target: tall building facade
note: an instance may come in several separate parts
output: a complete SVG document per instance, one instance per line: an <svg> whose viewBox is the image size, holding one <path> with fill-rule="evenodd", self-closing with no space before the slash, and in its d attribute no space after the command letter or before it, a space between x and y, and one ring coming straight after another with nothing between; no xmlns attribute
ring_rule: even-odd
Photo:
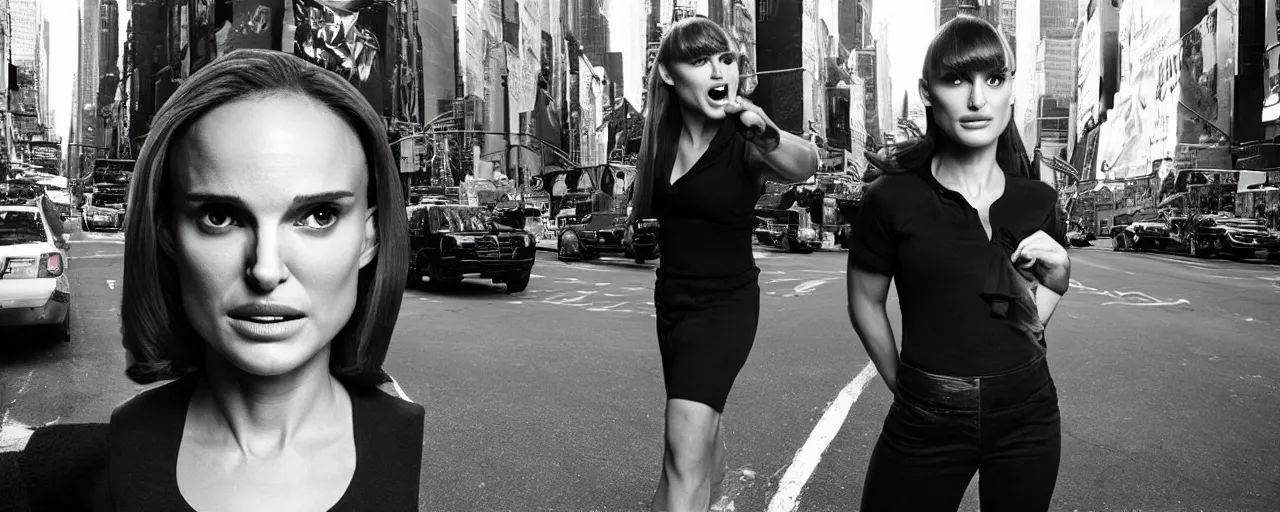
<svg viewBox="0 0 1280 512"><path fill-rule="evenodd" d="M457 70L455 45L456 39L451 2L435 1L419 2L420 7L418 30L423 39L423 71L422 89L423 93L424 116L428 121L452 110L451 103L458 96L456 78L459 74Z"/></svg>
<svg viewBox="0 0 1280 512"><path fill-rule="evenodd" d="M809 122L814 121L815 85L821 83L816 75L819 70L816 62L817 52L816 33L813 26L812 4L808 2L762 0L757 5L757 51L758 70L774 73L758 76L758 86L752 96L756 103L769 114L779 128L800 135L812 129Z"/></svg>
<svg viewBox="0 0 1280 512"><path fill-rule="evenodd" d="M1000 20L1000 4L1002 0L935 0L935 15L938 27L960 15L965 14L977 16L987 20L994 25L999 26Z"/></svg>
<svg viewBox="0 0 1280 512"><path fill-rule="evenodd" d="M840 0L838 5L839 33L840 43L852 51L871 47L873 45L872 16L872 0Z"/></svg>
<svg viewBox="0 0 1280 512"><path fill-rule="evenodd" d="M100 155L97 148L105 146L101 133L102 124L100 119L98 101L102 59L100 57L100 47L103 40L101 29L103 17L99 0L82 0L79 15L79 40L78 63L71 117L75 119L75 128L71 140L74 144L68 148L69 163L68 168L77 179L91 172L94 159Z"/></svg>

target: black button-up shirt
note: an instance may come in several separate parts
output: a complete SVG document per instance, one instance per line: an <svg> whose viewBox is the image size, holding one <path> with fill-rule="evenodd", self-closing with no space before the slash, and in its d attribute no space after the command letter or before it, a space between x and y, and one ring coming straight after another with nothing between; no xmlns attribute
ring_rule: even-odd
<svg viewBox="0 0 1280 512"><path fill-rule="evenodd" d="M895 278L902 315L902 362L922 370L943 375L972 376L988 375L1020 366L1044 353L1043 327L1039 323L1029 280L1006 262L1019 241L1041 229L1065 246L1065 229L1057 214L1057 193L1050 185L1036 180L1007 176L1004 194L992 204L988 213L993 235L989 240L977 212L959 193L942 186L927 167L883 175L865 189L862 204L851 225L849 265Z"/></svg>

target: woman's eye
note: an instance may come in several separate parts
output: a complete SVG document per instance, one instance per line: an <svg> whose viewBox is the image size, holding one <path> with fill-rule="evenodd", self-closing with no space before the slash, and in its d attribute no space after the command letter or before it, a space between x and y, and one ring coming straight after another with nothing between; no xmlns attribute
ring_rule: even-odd
<svg viewBox="0 0 1280 512"><path fill-rule="evenodd" d="M323 229L331 226L337 221L337 213L331 208L321 208L313 211L304 218L305 225L310 228L317 229Z"/></svg>
<svg viewBox="0 0 1280 512"><path fill-rule="evenodd" d="M691 64L694 66L700 66L709 62L708 58L702 57L704 58L699 58L694 60Z"/></svg>
<svg viewBox="0 0 1280 512"><path fill-rule="evenodd" d="M990 76L987 81L989 85L994 87L998 87L1005 82L1005 77L998 75Z"/></svg>
<svg viewBox="0 0 1280 512"><path fill-rule="evenodd" d="M222 228L229 227L233 222L232 217L221 211L209 211L204 214L202 219L204 223L210 227L217 228Z"/></svg>
<svg viewBox="0 0 1280 512"><path fill-rule="evenodd" d="M732 55L726 55L722 58L722 62L725 64L733 64L736 60L734 56Z"/></svg>

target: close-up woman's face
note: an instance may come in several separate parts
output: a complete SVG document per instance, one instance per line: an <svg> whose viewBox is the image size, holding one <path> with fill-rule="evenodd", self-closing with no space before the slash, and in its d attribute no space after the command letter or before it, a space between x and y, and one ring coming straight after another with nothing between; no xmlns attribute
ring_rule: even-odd
<svg viewBox="0 0 1280 512"><path fill-rule="evenodd" d="M351 317L357 298L358 271L371 261L377 249L373 210L368 203L369 174L365 154L357 134L331 110L303 96L278 94L231 102L212 110L194 123L186 136L175 144L171 168L174 214L170 220L184 310L191 325L218 355L249 375L272 376L288 373L319 357L327 358L329 345Z"/></svg>
<svg viewBox="0 0 1280 512"><path fill-rule="evenodd" d="M949 72L926 84L925 104L932 107L935 124L953 140L962 145L972 148L982 148L995 144L1010 122L1013 85L1008 77L1001 73L975 72L965 75Z"/></svg>
<svg viewBox="0 0 1280 512"><path fill-rule="evenodd" d="M730 51L699 58L689 62L674 62L666 68L663 79L667 84L673 86L677 97L686 110L701 113L709 119L717 120L725 118L725 107L737 98L740 74L740 61L737 53Z"/></svg>

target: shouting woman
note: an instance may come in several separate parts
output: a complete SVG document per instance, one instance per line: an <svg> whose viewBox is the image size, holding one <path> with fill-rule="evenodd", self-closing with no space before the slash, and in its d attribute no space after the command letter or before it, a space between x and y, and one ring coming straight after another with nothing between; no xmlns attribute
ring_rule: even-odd
<svg viewBox="0 0 1280 512"><path fill-rule="evenodd" d="M655 286L658 337L667 397L663 468L652 506L654 510L699 511L708 509L725 470L721 418L728 394L755 341L761 297L751 243L755 205L767 180L788 184L806 181L817 171L819 161L815 145L801 137L780 131L763 111L741 96L743 58L725 29L704 18L689 18L676 23L662 40L648 84L648 107L638 167L631 219L657 218L662 256Z"/></svg>

